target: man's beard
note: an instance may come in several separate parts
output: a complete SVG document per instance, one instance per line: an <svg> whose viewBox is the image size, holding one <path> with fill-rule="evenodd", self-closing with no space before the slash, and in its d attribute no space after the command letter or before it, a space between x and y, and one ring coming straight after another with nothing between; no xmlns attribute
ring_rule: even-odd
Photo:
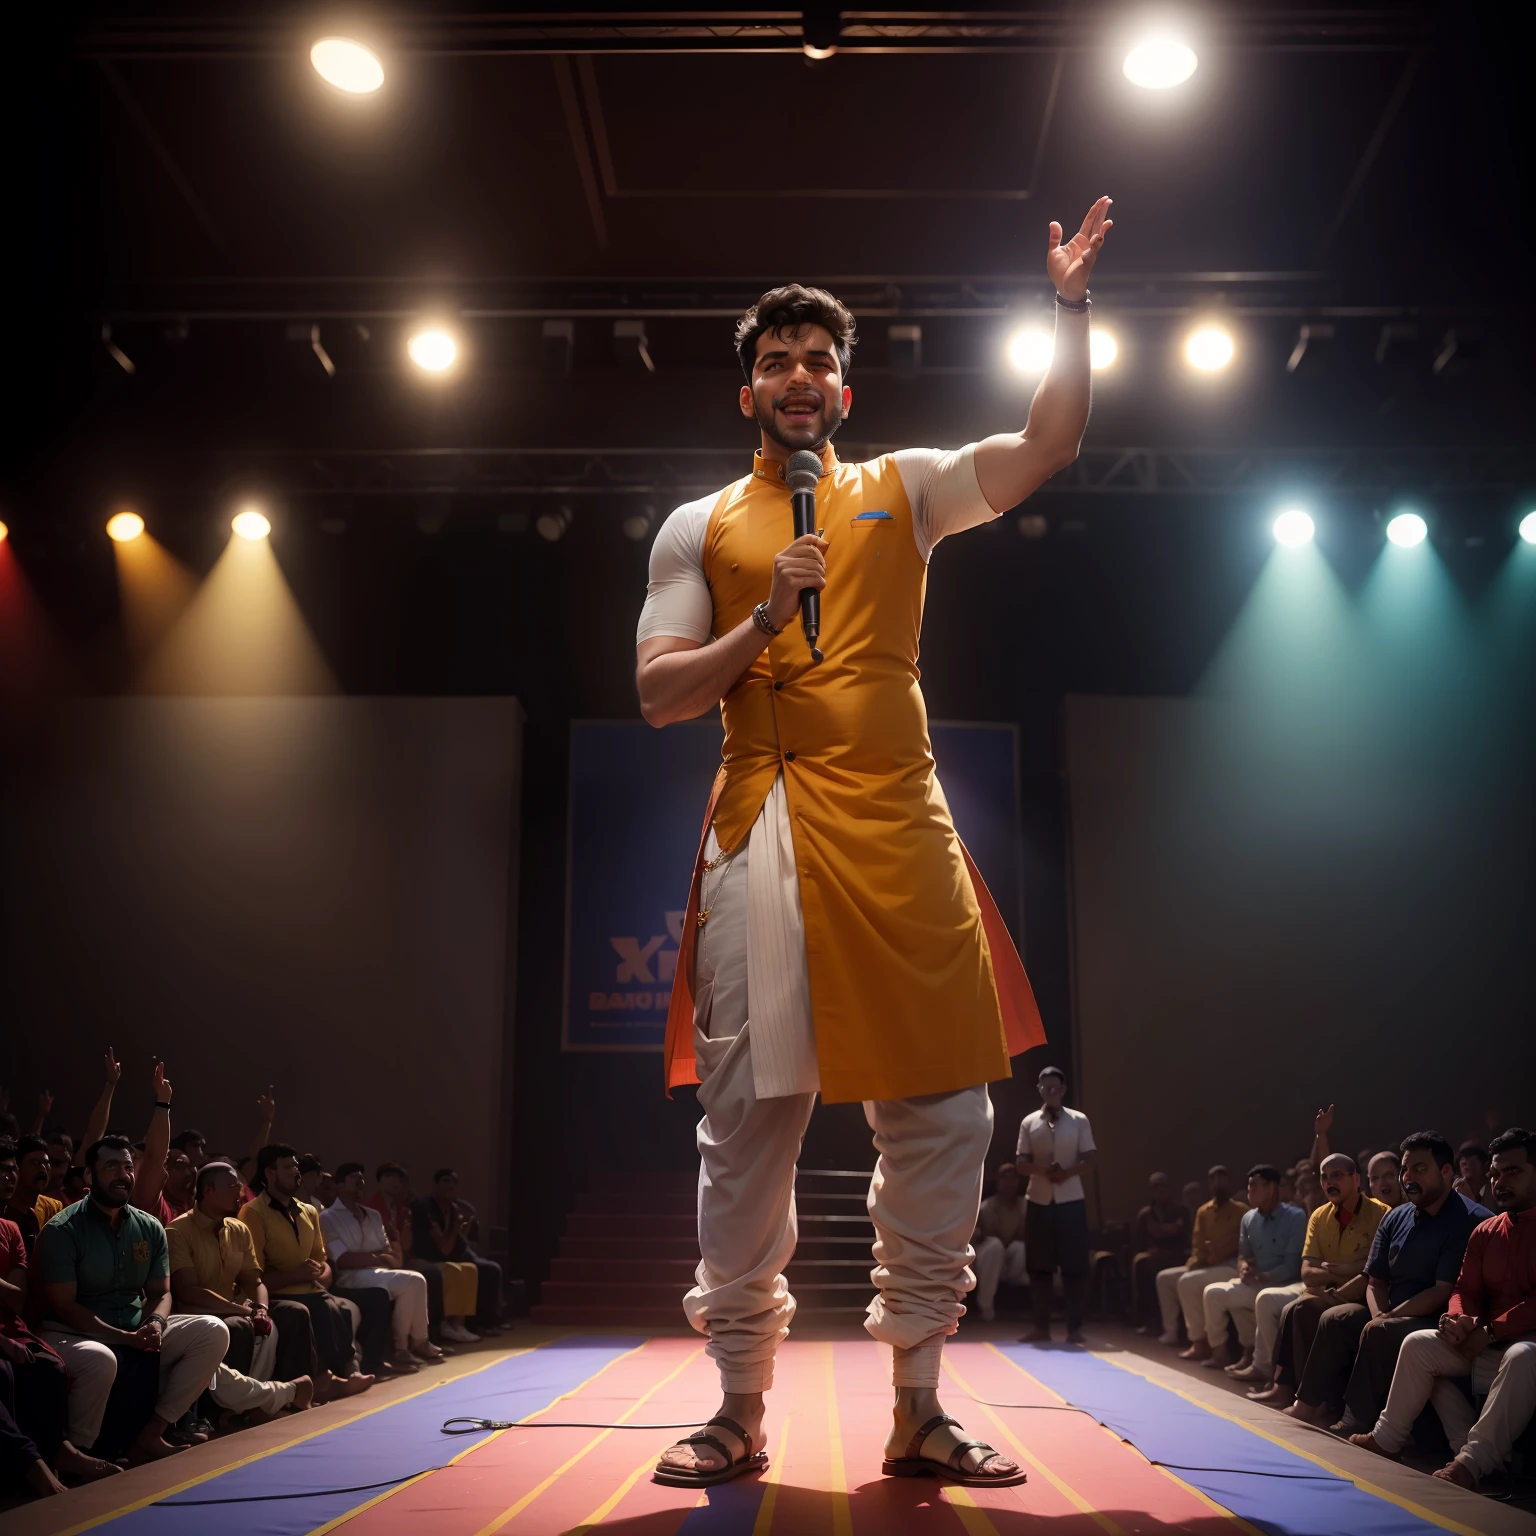
<svg viewBox="0 0 1536 1536"><path fill-rule="evenodd" d="M830 439L841 423L843 416L841 396L830 407L822 400L822 413L818 420L826 425L823 431L810 427L798 428L789 436L778 422L773 411L788 397L780 397L771 403L770 409L765 412L753 393L754 416L763 432L778 445L792 452L819 445Z"/></svg>
<svg viewBox="0 0 1536 1536"><path fill-rule="evenodd" d="M132 1187L110 1186L95 1190L94 1197L98 1204L112 1208L118 1208L126 1206L131 1201Z"/></svg>

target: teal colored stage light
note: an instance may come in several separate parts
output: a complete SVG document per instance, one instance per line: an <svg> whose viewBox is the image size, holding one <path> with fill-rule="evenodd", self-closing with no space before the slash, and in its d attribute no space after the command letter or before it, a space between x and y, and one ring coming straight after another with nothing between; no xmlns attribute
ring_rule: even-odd
<svg viewBox="0 0 1536 1536"><path fill-rule="evenodd" d="M1536 544L1536 509L1523 516L1518 528L1520 538L1528 544Z"/></svg>
<svg viewBox="0 0 1536 1536"><path fill-rule="evenodd" d="M1419 545L1426 539L1428 531L1427 524L1422 516L1413 512L1402 512L1391 518L1386 527L1387 538L1394 544L1400 547L1407 548Z"/></svg>
<svg viewBox="0 0 1536 1536"><path fill-rule="evenodd" d="M1315 525L1309 513L1301 508L1290 508L1280 512L1272 527L1273 536L1280 544L1291 547L1299 547L1312 541L1315 533Z"/></svg>

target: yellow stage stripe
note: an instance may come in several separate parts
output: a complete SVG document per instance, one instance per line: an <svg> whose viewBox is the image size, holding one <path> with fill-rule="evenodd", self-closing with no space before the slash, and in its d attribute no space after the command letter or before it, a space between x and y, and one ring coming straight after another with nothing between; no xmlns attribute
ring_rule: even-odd
<svg viewBox="0 0 1536 1536"><path fill-rule="evenodd" d="M1127 1536L1121 1527L1098 1509L1036 1457L1021 1443L998 1415L978 1398L966 1381L954 1367L950 1359L946 1357L942 1364L961 1391L972 1397L976 1404L992 1421L1018 1457L1036 1470L1076 1508L1091 1518L1110 1536Z"/></svg>
<svg viewBox="0 0 1536 1536"><path fill-rule="evenodd" d="M968 1536L1001 1536L995 1526L975 1501L968 1488L958 1484L945 1484L940 1493L954 1508L955 1512Z"/></svg>
<svg viewBox="0 0 1536 1536"><path fill-rule="evenodd" d="M751 1536L770 1536L778 1486L782 1478L789 1435L790 1418L786 1416L779 1425L776 1448L767 1471L760 1480L765 1490L754 1523Z"/></svg>
<svg viewBox="0 0 1536 1536"><path fill-rule="evenodd" d="M1106 1355L1095 1352L1095 1357L1166 1390L1207 1411L1242 1427L1258 1436L1319 1466L1354 1484L1360 1490L1395 1504L1418 1517L1460 1536L1484 1536L1481 1532L1371 1482L1242 1417L1235 1415Z"/></svg>
<svg viewBox="0 0 1536 1536"><path fill-rule="evenodd" d="M635 1485L643 1475L654 1468L655 1458L649 1455L624 1481L612 1495L580 1524L568 1532L566 1536L582 1536L606 1518Z"/></svg>
<svg viewBox="0 0 1536 1536"><path fill-rule="evenodd" d="M1230 1521L1248 1536L1265 1536L1259 1529L1227 1509L1201 1490L1186 1482L1169 1469L1148 1460L1132 1442L1127 1441L1101 1423L1098 1428L1118 1444L1127 1447L1143 1457L1144 1462L1217 1514ZM1067 1400L1029 1372L1010 1356L1000 1350L991 1342L987 1346L1035 1387L1061 1404L1067 1404Z"/></svg>
<svg viewBox="0 0 1536 1536"><path fill-rule="evenodd" d="M833 1344L827 1341L825 1349L828 1417L828 1444L831 1476L832 1524L833 1536L852 1536L851 1516L845 1471L838 1399L836 1394Z"/></svg>
<svg viewBox="0 0 1536 1536"><path fill-rule="evenodd" d="M475 1536L489 1536L503 1528L615 1430L604 1429L545 1479L478 1532ZM617 1417L616 1423L623 1423L653 1396L674 1379L702 1353L703 1345L693 1350L670 1372L656 1383Z"/></svg>
<svg viewBox="0 0 1536 1536"><path fill-rule="evenodd" d="M468 1456L490 1444L508 1431L498 1430L488 1434L486 1438L467 1447L449 1460L443 1467L429 1470L380 1494L312 1531L307 1536L324 1536L366 1511L384 1502L426 1478L455 1465ZM613 1365L637 1353L646 1341L635 1348L613 1357L577 1386L558 1396L543 1408L517 1421L519 1425L529 1423L551 1410L560 1402L584 1390Z"/></svg>
<svg viewBox="0 0 1536 1536"><path fill-rule="evenodd" d="M161 1490L59 1532L56 1536L76 1536L105 1522L160 1502L238 1468L256 1462L314 1438L405 1402L443 1386L467 1379L505 1361L547 1346L553 1339L538 1344L495 1354L482 1364L450 1376L443 1376L415 1390L350 1415L338 1422L322 1424L249 1456L226 1463L170 1488Z"/></svg>

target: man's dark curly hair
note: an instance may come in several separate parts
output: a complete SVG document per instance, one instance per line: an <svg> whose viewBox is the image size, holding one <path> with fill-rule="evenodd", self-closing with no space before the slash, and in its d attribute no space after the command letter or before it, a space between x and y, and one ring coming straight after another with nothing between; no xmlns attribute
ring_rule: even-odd
<svg viewBox="0 0 1536 1536"><path fill-rule="evenodd" d="M766 292L741 317L735 328L735 345L745 377L751 382L758 338L768 330L782 335L808 325L821 326L832 336L841 373L847 373L856 339L856 322L848 308L826 290L790 283Z"/></svg>

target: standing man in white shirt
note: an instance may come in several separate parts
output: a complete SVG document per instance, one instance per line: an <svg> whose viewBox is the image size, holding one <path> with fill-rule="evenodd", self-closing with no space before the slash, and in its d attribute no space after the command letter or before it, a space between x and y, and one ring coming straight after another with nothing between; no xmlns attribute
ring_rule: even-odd
<svg viewBox="0 0 1536 1536"><path fill-rule="evenodd" d="M1050 1065L1041 1071L1036 1086L1043 1106L1025 1117L1020 1125L1016 1162L1019 1173L1027 1176L1025 1242L1035 1326L1024 1342L1049 1342L1053 1276L1058 1268L1062 1274L1068 1317L1067 1342L1083 1341L1083 1296L1089 1256L1085 1195L1082 1178L1096 1163L1096 1149L1087 1115L1064 1105L1065 1073Z"/></svg>

